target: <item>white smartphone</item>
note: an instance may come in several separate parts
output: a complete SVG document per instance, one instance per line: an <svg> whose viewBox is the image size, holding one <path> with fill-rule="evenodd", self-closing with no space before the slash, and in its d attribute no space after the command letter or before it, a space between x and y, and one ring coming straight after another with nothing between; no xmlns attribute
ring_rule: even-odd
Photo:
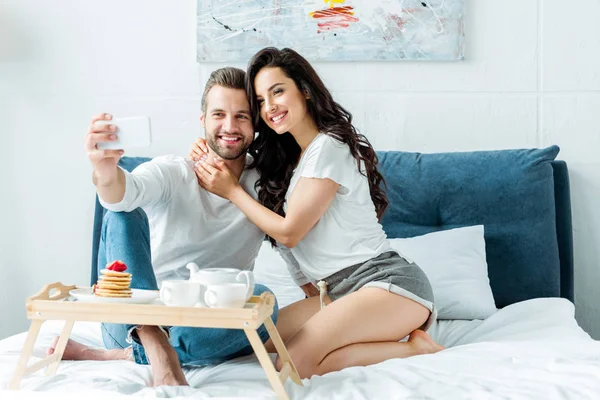
<svg viewBox="0 0 600 400"><path fill-rule="evenodd" d="M146 116L134 116L136 117L116 118L109 120L96 121L95 125L106 125L111 124L117 127L116 135L118 140L109 142L102 142L97 144L97 149L115 150L141 148L146 148L151 146L151 136L150 119Z"/></svg>

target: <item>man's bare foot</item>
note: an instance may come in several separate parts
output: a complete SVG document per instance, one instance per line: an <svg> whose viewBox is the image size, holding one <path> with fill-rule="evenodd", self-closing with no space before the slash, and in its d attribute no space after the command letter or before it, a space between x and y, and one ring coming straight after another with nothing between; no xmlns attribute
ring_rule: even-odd
<svg viewBox="0 0 600 400"><path fill-rule="evenodd" d="M161 371L159 368L152 367L152 373L154 382L153 385L155 387L164 385L169 386L189 386L189 385L180 367L178 370Z"/></svg>
<svg viewBox="0 0 600 400"><path fill-rule="evenodd" d="M131 360L131 348L123 349L115 349L109 350L93 348L69 339L62 357L63 360L95 360L99 361L110 360ZM50 347L46 351L46 355L53 355L56 348L59 338L57 335L54 339Z"/></svg>
<svg viewBox="0 0 600 400"><path fill-rule="evenodd" d="M147 358L152 369L153 382L153 386L188 386L184 373L179 362L178 356L175 350L170 344L167 335L159 328L155 326L145 326L137 329L137 333L140 340L144 347Z"/></svg>
<svg viewBox="0 0 600 400"><path fill-rule="evenodd" d="M416 330L411 333L407 342L412 344L416 350L418 354L432 354L445 349L445 348L434 341L425 331L421 330Z"/></svg>

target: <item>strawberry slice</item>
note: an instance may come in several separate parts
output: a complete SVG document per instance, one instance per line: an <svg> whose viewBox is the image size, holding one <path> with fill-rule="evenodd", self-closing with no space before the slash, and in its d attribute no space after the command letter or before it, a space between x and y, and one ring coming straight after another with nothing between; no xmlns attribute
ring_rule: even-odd
<svg viewBox="0 0 600 400"><path fill-rule="evenodd" d="M115 261L114 261L108 265L107 265L106 269L113 271L120 272L125 272L123 271L127 270L127 266L122 261L118 260L117 260Z"/></svg>

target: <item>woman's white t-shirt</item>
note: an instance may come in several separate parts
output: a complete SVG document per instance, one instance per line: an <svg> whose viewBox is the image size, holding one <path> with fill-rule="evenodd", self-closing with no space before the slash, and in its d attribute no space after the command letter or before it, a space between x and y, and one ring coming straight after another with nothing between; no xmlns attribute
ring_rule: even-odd
<svg viewBox="0 0 600 400"><path fill-rule="evenodd" d="M330 179L340 185L334 199L322 217L300 242L290 250L304 275L315 280L323 279L349 266L364 262L392 249L381 225L378 221L374 205L371 199L367 177L359 172L357 160L353 157L347 144L338 141L327 134L319 133L305 150L293 174L286 196L285 210L287 211L287 204L300 178L309 178Z"/></svg>

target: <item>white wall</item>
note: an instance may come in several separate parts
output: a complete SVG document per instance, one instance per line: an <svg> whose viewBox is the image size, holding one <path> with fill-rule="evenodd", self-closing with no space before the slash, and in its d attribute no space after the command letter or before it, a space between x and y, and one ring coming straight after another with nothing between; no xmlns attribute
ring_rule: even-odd
<svg viewBox="0 0 600 400"><path fill-rule="evenodd" d="M0 179L2 183L0 249L0 338L26 329L24 299L50 281L84 284L88 283L94 190L90 180L91 170L81 144L91 115L104 111L123 116L142 114L151 116L155 143L148 154L187 153L190 141L201 133L198 121L201 89L209 72L221 64L195 65L195 1L131 1L105 0L101 2L4 0L0 6L0 130L2 137ZM600 3L594 0L578 1L576 11L557 0L466 0L467 61L452 63L324 63L315 65L339 101L354 113L357 125L380 150L398 149L428 152L546 146L555 142L563 148L559 157L570 163L575 241L577 319L595 338L600 338L600 291L595 290L599 280L600 211L595 201L600 195L600 165L595 155L600 144L600 133L594 119L600 106L600 27L596 22L600 12Z"/></svg>

